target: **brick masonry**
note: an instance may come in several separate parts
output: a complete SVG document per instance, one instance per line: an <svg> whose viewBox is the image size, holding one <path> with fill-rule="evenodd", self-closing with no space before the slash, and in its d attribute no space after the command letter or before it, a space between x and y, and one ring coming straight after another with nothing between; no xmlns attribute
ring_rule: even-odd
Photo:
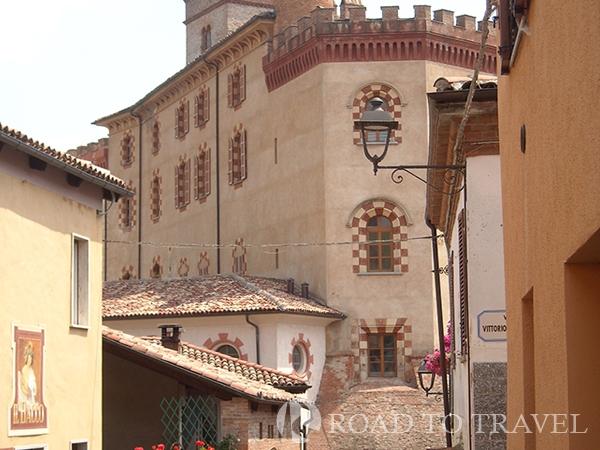
<svg viewBox="0 0 600 450"><path fill-rule="evenodd" d="M354 383L354 370L353 355L347 352L328 355L317 404L322 420L321 430L310 431L308 446L311 450L369 449L382 449L423 450L427 448L444 447L445 442L443 430L438 417L443 415L443 404L431 397L427 398L421 390L410 387L398 379L369 379L358 383Z"/></svg>

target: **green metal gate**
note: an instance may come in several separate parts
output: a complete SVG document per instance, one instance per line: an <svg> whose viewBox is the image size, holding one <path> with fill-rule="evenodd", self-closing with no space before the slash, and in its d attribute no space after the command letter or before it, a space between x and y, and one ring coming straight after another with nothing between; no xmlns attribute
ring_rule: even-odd
<svg viewBox="0 0 600 450"><path fill-rule="evenodd" d="M185 450L195 450L195 442L200 439L212 445L216 444L218 436L218 422L217 403L212 396L199 397L163 398L160 405L163 414L162 421L165 428L163 435L165 442L170 444L177 443Z"/></svg>

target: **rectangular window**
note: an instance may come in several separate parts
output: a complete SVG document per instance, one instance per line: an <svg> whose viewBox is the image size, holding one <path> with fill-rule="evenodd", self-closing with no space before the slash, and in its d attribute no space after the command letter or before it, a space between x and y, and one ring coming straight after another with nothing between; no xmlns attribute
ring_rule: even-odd
<svg viewBox="0 0 600 450"><path fill-rule="evenodd" d="M121 228L125 229L133 227L134 211L133 213L133 198L124 198L120 201L122 201Z"/></svg>
<svg viewBox="0 0 600 450"><path fill-rule="evenodd" d="M90 240L86 238L73 234L72 239L72 290L71 313L71 326L76 327L89 328L89 272Z"/></svg>
<svg viewBox="0 0 600 450"><path fill-rule="evenodd" d="M228 172L229 176L229 184L232 185L240 183L247 177L247 170L246 131L244 130L235 135L235 137L229 139L229 168Z"/></svg>
<svg viewBox="0 0 600 450"><path fill-rule="evenodd" d="M206 123L209 119L209 91L207 87L195 97L194 122L195 127L199 127Z"/></svg>
<svg viewBox="0 0 600 450"><path fill-rule="evenodd" d="M86 441L71 441L70 449L73 450L88 450L88 442Z"/></svg>
<svg viewBox="0 0 600 450"><path fill-rule="evenodd" d="M380 377L396 377L396 339L394 334L370 334L368 337L369 376Z"/></svg>
<svg viewBox="0 0 600 450"><path fill-rule="evenodd" d="M191 162L192 161L188 160L183 162L178 166L174 166L175 176L175 208L182 208L188 204L190 200L190 175L189 171Z"/></svg>

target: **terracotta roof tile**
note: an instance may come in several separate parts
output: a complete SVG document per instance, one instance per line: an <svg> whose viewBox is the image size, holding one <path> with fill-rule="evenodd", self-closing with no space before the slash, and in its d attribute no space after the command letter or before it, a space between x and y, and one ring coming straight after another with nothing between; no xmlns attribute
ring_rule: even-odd
<svg viewBox="0 0 600 450"><path fill-rule="evenodd" d="M345 314L311 298L307 299L300 296L298 290L293 294L287 294L287 280L231 275L216 275L202 277L165 279L129 280L106 282L103 287L103 315L105 319L116 318L187 316L196 316L253 312L266 313L282 313L314 315L345 319Z"/></svg>
<svg viewBox="0 0 600 450"><path fill-rule="evenodd" d="M178 367L196 373L200 377L220 384L235 391L240 395L260 399L281 402L296 401L307 403L306 399L300 398L287 390L304 391L310 387L307 381L292 374L287 374L270 368L229 356L187 343L181 341L180 352L163 347L158 337L137 337L103 326L102 330L103 338L155 359L168 362Z"/></svg>
<svg viewBox="0 0 600 450"><path fill-rule="evenodd" d="M108 188L112 187L117 188L121 195L133 195L124 181L114 176L106 169L96 166L88 161L83 160L69 154L54 149L29 137L25 134L17 130L4 126L0 122L0 137L2 141L12 142L17 141L30 148L29 153L34 152L44 155L55 161L57 165L62 167L67 166L81 173L86 174L92 178L102 182L103 186ZM21 145L19 148L25 150Z"/></svg>

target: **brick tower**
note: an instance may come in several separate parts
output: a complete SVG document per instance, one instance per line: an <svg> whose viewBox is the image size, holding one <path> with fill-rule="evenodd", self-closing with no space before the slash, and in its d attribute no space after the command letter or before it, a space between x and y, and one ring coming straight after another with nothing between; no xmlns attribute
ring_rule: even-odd
<svg viewBox="0 0 600 450"><path fill-rule="evenodd" d="M257 14L273 10L274 0L254 0L250 2L233 0L184 0L186 5L186 19L184 23L186 27L186 63L190 63L206 50L230 34ZM320 3L314 0L306 2L310 5Z"/></svg>

